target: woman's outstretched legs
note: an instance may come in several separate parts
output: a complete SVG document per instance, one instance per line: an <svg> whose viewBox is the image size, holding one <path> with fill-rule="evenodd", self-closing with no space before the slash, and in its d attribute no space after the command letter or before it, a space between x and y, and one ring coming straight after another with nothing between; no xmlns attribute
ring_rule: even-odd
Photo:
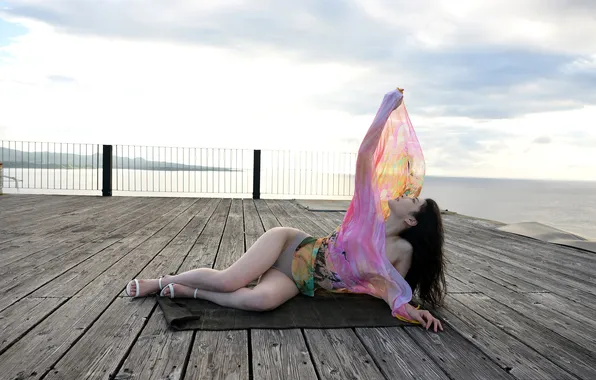
<svg viewBox="0 0 596 380"><path fill-rule="evenodd" d="M194 269L177 275L167 276L162 279L162 287L172 283L184 285L194 290L196 288L216 292L233 292L244 287L267 271L276 261L286 246L300 231L294 228L276 227L265 232L247 251L244 255L227 269L219 270L204 268ZM154 293L160 290L157 278L148 280L139 280L140 296ZM134 296L136 292L136 285L133 281L129 286L130 294Z"/></svg>
<svg viewBox="0 0 596 380"><path fill-rule="evenodd" d="M244 310L261 311L272 310L299 294L299 291L294 282L286 275L275 269L271 268L263 274L258 284L252 289L243 287L232 292L217 292L200 289L196 289L196 298L204 299L215 303L225 307L235 308ZM174 294L175 298L193 298L195 295L195 289L187 286L175 283L170 286L174 289ZM170 297L170 287L165 287L161 295Z"/></svg>

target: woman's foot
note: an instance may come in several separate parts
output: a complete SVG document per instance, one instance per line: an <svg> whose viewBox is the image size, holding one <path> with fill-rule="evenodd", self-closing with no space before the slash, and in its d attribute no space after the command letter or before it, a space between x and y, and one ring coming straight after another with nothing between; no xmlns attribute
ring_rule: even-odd
<svg viewBox="0 0 596 380"><path fill-rule="evenodd" d="M137 279L130 281L127 285L126 290L126 294L131 297L142 297L159 292L164 287L169 283L166 277L170 276L165 276L158 279Z"/></svg>
<svg viewBox="0 0 596 380"><path fill-rule="evenodd" d="M197 289L189 287L184 285L178 284L168 284L166 287L166 284L159 295L163 297L178 298L196 298L196 293Z"/></svg>

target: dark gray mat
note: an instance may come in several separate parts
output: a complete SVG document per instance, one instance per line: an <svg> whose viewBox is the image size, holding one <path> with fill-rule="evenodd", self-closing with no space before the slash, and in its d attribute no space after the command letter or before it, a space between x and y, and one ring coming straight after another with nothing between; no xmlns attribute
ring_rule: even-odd
<svg viewBox="0 0 596 380"><path fill-rule="evenodd" d="M170 327L176 330L225 330L248 329L273 329L379 327L403 326L407 323L392 317L390 308L384 301L367 295L347 294L338 294L326 292L322 292L313 297L299 295L274 310L265 312L252 312L222 307L208 301L191 299L157 297L159 304Z"/></svg>

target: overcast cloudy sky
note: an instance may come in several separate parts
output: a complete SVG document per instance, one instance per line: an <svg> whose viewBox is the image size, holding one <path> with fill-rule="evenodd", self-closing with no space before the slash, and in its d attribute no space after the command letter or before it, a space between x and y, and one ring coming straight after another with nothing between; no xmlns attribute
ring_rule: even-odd
<svg viewBox="0 0 596 380"><path fill-rule="evenodd" d="M385 92L399 86L406 88L406 104L426 156L428 175L596 180L596 1L590 0L441 0L399 1L393 0L313 1L255 0L251 1L145 0L115 1L53 0L0 1L0 139L16 140L208 147L234 147L356 151Z"/></svg>

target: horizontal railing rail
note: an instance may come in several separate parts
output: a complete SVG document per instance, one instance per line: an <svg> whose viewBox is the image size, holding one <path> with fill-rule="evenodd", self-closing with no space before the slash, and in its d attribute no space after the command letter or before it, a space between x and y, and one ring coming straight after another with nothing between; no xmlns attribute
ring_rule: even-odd
<svg viewBox="0 0 596 380"><path fill-rule="evenodd" d="M4 177L11 177L14 181L3 180L4 189L14 188L73 192L90 191L96 194L98 190L105 196L116 194L140 195L149 193L160 194L179 194L216 195L222 197L316 198L335 199L352 197L354 188L355 153L217 148L197 148L129 145L112 145L0 141L0 161L4 168Z"/></svg>

